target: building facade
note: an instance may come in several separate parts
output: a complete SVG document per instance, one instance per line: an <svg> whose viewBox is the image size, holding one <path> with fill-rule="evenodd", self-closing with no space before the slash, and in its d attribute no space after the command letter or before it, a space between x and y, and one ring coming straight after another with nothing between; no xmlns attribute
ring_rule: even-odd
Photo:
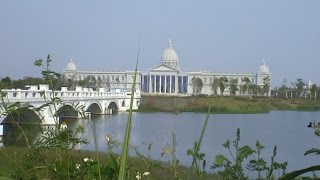
<svg viewBox="0 0 320 180"><path fill-rule="evenodd" d="M255 73L222 73L205 71L193 72L184 72L180 70L179 59L177 54L173 47L171 40L169 38L168 47L163 51L160 64L146 71L138 71L136 82L138 84L135 86L140 88L141 93L150 94L177 95L183 95L204 94L209 95L216 94L228 95L232 94L235 95L252 95L266 86L266 83L269 87L262 95L270 96L271 78L271 74L267 65L263 62ZM64 72L65 79L70 79L77 82L86 80L91 82L98 87L104 87L112 90L114 89L131 88L134 76L134 71L112 72L114 71L86 71L78 70L76 65L71 58L71 62L67 66ZM225 89L221 91L221 87L219 84L222 78L227 79L225 82ZM196 79L201 82L200 85L196 83ZM200 88L194 87L196 86L201 86ZM233 87L236 87L235 92Z"/></svg>

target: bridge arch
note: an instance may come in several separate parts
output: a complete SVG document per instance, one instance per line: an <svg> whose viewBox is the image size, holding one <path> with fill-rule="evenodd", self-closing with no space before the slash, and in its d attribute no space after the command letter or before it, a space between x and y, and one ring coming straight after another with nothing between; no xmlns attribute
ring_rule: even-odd
<svg viewBox="0 0 320 180"><path fill-rule="evenodd" d="M60 120L69 119L73 119L78 117L78 111L74 108L72 104L65 104L61 105L55 113L55 116L58 117L60 122L58 123L62 123L61 122Z"/></svg>
<svg viewBox="0 0 320 180"><path fill-rule="evenodd" d="M100 114L104 113L102 111L102 107L100 103L96 102L91 102L90 105L89 103L85 109L86 112L91 112L93 114Z"/></svg>
<svg viewBox="0 0 320 180"><path fill-rule="evenodd" d="M40 114L30 109L26 109L22 109L17 111L13 113L9 114L6 115L1 123L1 125L3 125L4 144L7 145L26 145L26 138L28 139L29 143L31 142L37 137L41 130L41 125L43 118L41 118Z"/></svg>
<svg viewBox="0 0 320 180"><path fill-rule="evenodd" d="M117 102L115 101L111 101L107 106L107 108L112 110L112 113L116 113L119 109L119 106Z"/></svg>

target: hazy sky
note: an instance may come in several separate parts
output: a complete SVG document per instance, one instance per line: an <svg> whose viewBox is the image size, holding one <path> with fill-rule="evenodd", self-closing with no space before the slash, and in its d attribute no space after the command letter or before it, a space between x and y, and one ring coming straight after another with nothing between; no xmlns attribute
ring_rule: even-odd
<svg viewBox="0 0 320 180"><path fill-rule="evenodd" d="M118 71L134 69L140 33L141 39L141 45L139 70L147 70L159 64L163 50L167 47L168 37L172 38L173 45L178 55L182 71L191 71L210 70L216 72L255 72L264 59L272 73L273 87L282 84L282 80L286 78L289 84L299 78L310 80L320 84L319 74L320 62L320 0L314 0L213 0L200 0L196 1L186 0L163 0L159 1L145 0L119 0L115 1L107 0L67 0L1 0L0 5L0 60L1 64L0 77L9 76L15 79L27 76L40 76L40 69L33 66L34 59L46 58L47 54L51 54L53 61L52 66L55 71L62 72L72 57L80 70L114 70Z"/></svg>

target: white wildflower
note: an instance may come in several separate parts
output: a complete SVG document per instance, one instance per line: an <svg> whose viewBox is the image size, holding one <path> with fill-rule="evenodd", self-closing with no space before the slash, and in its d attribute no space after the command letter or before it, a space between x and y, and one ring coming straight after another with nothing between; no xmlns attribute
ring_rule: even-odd
<svg viewBox="0 0 320 180"><path fill-rule="evenodd" d="M82 160L85 162L88 162L89 160L90 159L86 157Z"/></svg>
<svg viewBox="0 0 320 180"><path fill-rule="evenodd" d="M64 131L67 130L67 124L68 123L64 122L60 125L60 131Z"/></svg>
<svg viewBox="0 0 320 180"><path fill-rule="evenodd" d="M106 139L109 143L111 141L112 137L111 135L106 135Z"/></svg>
<svg viewBox="0 0 320 180"><path fill-rule="evenodd" d="M81 165L82 164L76 164L76 169L80 169Z"/></svg>
<svg viewBox="0 0 320 180"><path fill-rule="evenodd" d="M138 171L137 170L136 174L137 172L136 179L140 180L142 178L140 172Z"/></svg>
<svg viewBox="0 0 320 180"><path fill-rule="evenodd" d="M90 161L91 162L93 162L93 159L86 157L82 160L86 163Z"/></svg>
<svg viewBox="0 0 320 180"><path fill-rule="evenodd" d="M147 176L150 175L150 172L147 171L143 173L143 176Z"/></svg>

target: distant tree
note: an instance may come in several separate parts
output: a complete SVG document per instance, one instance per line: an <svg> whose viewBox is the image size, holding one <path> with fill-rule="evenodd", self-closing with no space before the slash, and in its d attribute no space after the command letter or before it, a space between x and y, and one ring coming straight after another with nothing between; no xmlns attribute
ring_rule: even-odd
<svg viewBox="0 0 320 180"><path fill-rule="evenodd" d="M96 89L96 80L94 76L92 75L90 76L88 76L87 79L87 87L94 89Z"/></svg>
<svg viewBox="0 0 320 180"><path fill-rule="evenodd" d="M211 89L214 95L217 95L217 90L219 86L219 79L215 78L214 77L212 84L211 85Z"/></svg>
<svg viewBox="0 0 320 180"><path fill-rule="evenodd" d="M193 91L193 94L197 94L201 93L201 91L203 87L203 83L202 79L201 79L198 77L193 77L191 80L192 87Z"/></svg>
<svg viewBox="0 0 320 180"><path fill-rule="evenodd" d="M296 90L297 94L297 98L300 98L302 94L304 86L305 86L305 84L301 78L298 78L296 82L295 83Z"/></svg>
<svg viewBox="0 0 320 180"><path fill-rule="evenodd" d="M244 77L246 78L243 78L242 90L243 94L246 94L244 95L248 94L248 91L250 83L251 83L249 78L248 77Z"/></svg>
<svg viewBox="0 0 320 180"><path fill-rule="evenodd" d="M310 91L311 93L310 98L312 98L312 96L315 100L317 97L317 85L315 84L314 83L311 87Z"/></svg>
<svg viewBox="0 0 320 180"><path fill-rule="evenodd" d="M254 95L258 96L256 95L262 96L266 95L265 94L262 86L257 86L256 84L256 94Z"/></svg>
<svg viewBox="0 0 320 180"><path fill-rule="evenodd" d="M96 80L94 76L90 75L91 76L86 76L85 79L78 81L78 85L81 86L89 88L91 88L95 89L96 87Z"/></svg>
<svg viewBox="0 0 320 180"><path fill-rule="evenodd" d="M80 80L77 82L78 86L82 86L82 87L86 86L87 82L87 79L86 78L82 80Z"/></svg>
<svg viewBox="0 0 320 180"><path fill-rule="evenodd" d="M270 81L270 76L266 76L268 77L263 78L263 84L262 91L263 95L264 95L268 96L270 88L270 84L271 80Z"/></svg>
<svg viewBox="0 0 320 180"><path fill-rule="evenodd" d="M285 78L282 83L281 87L278 88L278 96L283 98L287 98L288 96L288 92L287 81Z"/></svg>
<svg viewBox="0 0 320 180"><path fill-rule="evenodd" d="M61 89L61 87L68 87L69 90L75 90L75 86L77 82L73 79L75 79L75 76L72 76L70 80L68 77L68 79L63 76L62 76L58 79L56 87L58 88L56 89Z"/></svg>
<svg viewBox="0 0 320 180"><path fill-rule="evenodd" d="M222 97L224 92L224 91L227 86L228 88L228 83L229 81L227 77L220 77L219 80L219 86Z"/></svg>
<svg viewBox="0 0 320 180"><path fill-rule="evenodd" d="M99 88L101 88L102 87L103 81L101 77L99 76L98 75L97 86ZM119 81L117 77L116 79L117 83Z"/></svg>
<svg viewBox="0 0 320 180"><path fill-rule="evenodd" d="M235 93L239 90L238 85L238 79L236 78L232 78L228 81L230 82L229 87L230 85L230 95L234 95L233 96L237 94Z"/></svg>
<svg viewBox="0 0 320 180"><path fill-rule="evenodd" d="M21 89L25 89L26 85L34 85L45 84L44 79L37 77L29 77L27 76L22 79L14 80L12 82L12 88L19 89L17 88Z"/></svg>
<svg viewBox="0 0 320 180"><path fill-rule="evenodd" d="M8 89L12 87L12 82L10 77L6 76L5 78L1 79L0 84L0 88L3 89Z"/></svg>
<svg viewBox="0 0 320 180"><path fill-rule="evenodd" d="M255 95L256 97L257 93L258 86L255 84L250 83L249 86L249 91L250 95Z"/></svg>

